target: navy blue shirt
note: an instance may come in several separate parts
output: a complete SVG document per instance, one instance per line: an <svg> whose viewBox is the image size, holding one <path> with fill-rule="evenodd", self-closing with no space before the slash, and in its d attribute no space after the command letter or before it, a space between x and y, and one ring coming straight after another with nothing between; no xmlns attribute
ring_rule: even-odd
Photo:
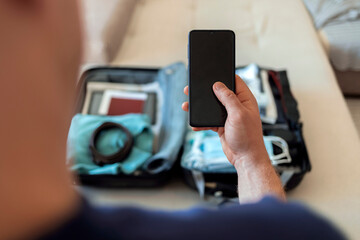
<svg viewBox="0 0 360 240"><path fill-rule="evenodd" d="M216 210L197 208L184 211L167 212L163 211L153 211L134 208L94 208L85 202L73 218L53 232L41 238L45 240L56 239L83 239L87 240L98 239L175 239L183 240L194 239L289 239L293 240L302 239L344 239L341 233L323 218L315 214L300 204L294 203L283 203L273 198L267 197L258 203L226 207Z"/></svg>

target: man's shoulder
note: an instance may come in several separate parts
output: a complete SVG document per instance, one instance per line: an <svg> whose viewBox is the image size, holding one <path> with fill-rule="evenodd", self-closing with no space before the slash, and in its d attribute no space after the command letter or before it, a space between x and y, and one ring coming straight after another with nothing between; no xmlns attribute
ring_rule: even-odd
<svg viewBox="0 0 360 240"><path fill-rule="evenodd" d="M73 220L68 222L59 232L67 233L69 238L76 233L89 239L96 239L99 235L104 239L183 239L203 238L220 239L232 237L248 239L326 239L343 239L343 237L337 229L332 226L329 222L306 207L298 203L284 203L272 197L267 197L256 203L230 206L218 209L197 208L181 211L155 211L131 207L117 208L94 208L86 203ZM61 239L59 238L46 238L49 239Z"/></svg>

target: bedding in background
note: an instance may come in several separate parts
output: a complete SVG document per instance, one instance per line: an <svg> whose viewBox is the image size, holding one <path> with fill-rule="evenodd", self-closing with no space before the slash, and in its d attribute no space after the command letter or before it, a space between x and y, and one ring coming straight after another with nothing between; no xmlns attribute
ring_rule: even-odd
<svg viewBox="0 0 360 240"><path fill-rule="evenodd" d="M324 33L329 43L329 53L331 61L337 70L360 70L360 0L303 0L313 18L314 23L316 28Z"/></svg>
<svg viewBox="0 0 360 240"><path fill-rule="evenodd" d="M113 54L117 52L122 43L123 38L126 34L127 28L131 19L137 3L137 0L108 0L104 1L98 0L81 0L81 15L83 19L84 27L84 55L83 64L107 64L114 58Z"/></svg>

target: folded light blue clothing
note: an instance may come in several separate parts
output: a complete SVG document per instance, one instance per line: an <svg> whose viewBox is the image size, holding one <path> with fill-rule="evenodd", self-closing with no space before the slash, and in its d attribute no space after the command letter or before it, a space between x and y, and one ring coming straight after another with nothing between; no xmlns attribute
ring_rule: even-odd
<svg viewBox="0 0 360 240"><path fill-rule="evenodd" d="M193 170L203 172L228 173L235 173L236 171L233 165L231 165L223 151L220 139L217 133L210 131L195 132L190 130L189 131L186 138L186 143L181 162L181 166L189 170ZM263 136L265 146L272 164L276 166L283 163L288 163L292 162L288 146L285 140L279 137L273 136ZM278 151L282 150L275 155L273 144L277 147Z"/></svg>
<svg viewBox="0 0 360 240"><path fill-rule="evenodd" d="M72 170L80 174L88 174L92 175L101 174L116 174L120 173L131 174L142 166L146 160L152 156L153 146L153 134L151 130L151 125L149 117L143 114L130 114L119 116L101 116L76 114L72 121L68 137L68 158L73 160ZM94 163L91 152L89 147L90 139L94 131L105 122L112 122L120 124L127 128L134 137L134 145L128 157L121 163L108 164L103 166L99 166ZM105 132L99 137L96 146L99 152L105 155L110 155L116 152L124 145L125 135L121 130L113 129Z"/></svg>
<svg viewBox="0 0 360 240"><path fill-rule="evenodd" d="M195 170L203 172L229 173L236 172L236 170L227 159L223 151L221 143L218 134L212 131L208 131L194 132L190 130L187 135L186 140L184 151L181 162L182 167L191 170Z"/></svg>
<svg viewBox="0 0 360 240"><path fill-rule="evenodd" d="M187 99L185 94L183 94L183 90L187 83L187 69L183 63L176 63L162 69L159 73L157 80L163 94L163 105L161 109L162 113L162 120L159 141L160 148L156 154L145 162L143 169L148 172L154 174L170 169L173 165L183 144L184 139L187 127L187 113L181 110L181 104Z"/></svg>

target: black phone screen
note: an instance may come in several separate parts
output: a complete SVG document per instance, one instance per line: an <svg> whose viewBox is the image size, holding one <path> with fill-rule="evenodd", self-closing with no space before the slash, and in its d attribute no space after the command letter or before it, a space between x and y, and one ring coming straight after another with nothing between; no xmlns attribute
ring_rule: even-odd
<svg viewBox="0 0 360 240"><path fill-rule="evenodd" d="M224 83L228 88L234 91L235 85L235 34L229 30L194 30L189 33L189 91L190 125L194 127L209 127L224 126L226 120L227 114L226 110L223 105L219 102L214 93L212 87L215 82L220 81Z"/></svg>

